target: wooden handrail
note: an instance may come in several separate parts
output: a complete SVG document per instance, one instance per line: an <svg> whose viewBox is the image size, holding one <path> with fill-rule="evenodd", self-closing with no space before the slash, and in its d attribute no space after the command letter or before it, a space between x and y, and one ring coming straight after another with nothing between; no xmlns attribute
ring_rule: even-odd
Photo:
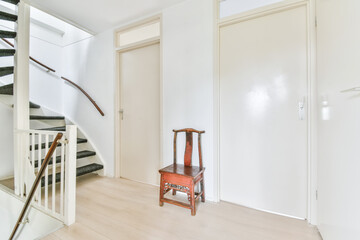
<svg viewBox="0 0 360 240"><path fill-rule="evenodd" d="M57 72L55 70L42 63L30 56L29 58L36 63L45 68L49 71L53 72ZM11 42L4 38L1 38L3 41L9 45L14 48L14 44L11 43Z"/></svg>
<svg viewBox="0 0 360 240"><path fill-rule="evenodd" d="M58 141L63 137L63 133L58 133L55 138L44 160L33 184L29 194L27 197L26 201L12 232L10 237L9 240L13 239L19 227L22 222L25 215L28 209L36 191L36 190L40 183L41 179L48 164L58 144Z"/></svg>
<svg viewBox="0 0 360 240"><path fill-rule="evenodd" d="M72 81L64 77L60 77L64 80L68 82L80 90L92 103L102 116L104 116L105 115L103 111L101 109L96 103L89 95L85 90L78 85ZM30 56L30 59L36 63L47 69L52 72L56 72L55 70L49 67L35 59ZM10 41L6 40L8 39L0 38L9 45L14 48L14 43L13 45Z"/></svg>
<svg viewBox="0 0 360 240"><path fill-rule="evenodd" d="M92 99L86 91L78 85L72 81L64 77L61 77L61 78L74 86L80 90L92 103L102 116L104 116L104 113L103 112L93 99Z"/></svg>

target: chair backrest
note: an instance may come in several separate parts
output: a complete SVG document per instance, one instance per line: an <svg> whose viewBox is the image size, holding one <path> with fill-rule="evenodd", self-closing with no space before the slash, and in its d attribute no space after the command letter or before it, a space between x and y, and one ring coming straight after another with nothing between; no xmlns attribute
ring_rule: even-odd
<svg viewBox="0 0 360 240"><path fill-rule="evenodd" d="M199 166L201 170L203 167L202 159L201 144L201 134L205 133L205 131L200 131L190 128L185 128L187 129L173 130L174 134L174 164L176 164L177 152L177 134L182 132L186 133L186 144L184 158L184 165L187 166L192 166L192 162L193 142L193 133L197 133L198 135L198 144L199 162Z"/></svg>

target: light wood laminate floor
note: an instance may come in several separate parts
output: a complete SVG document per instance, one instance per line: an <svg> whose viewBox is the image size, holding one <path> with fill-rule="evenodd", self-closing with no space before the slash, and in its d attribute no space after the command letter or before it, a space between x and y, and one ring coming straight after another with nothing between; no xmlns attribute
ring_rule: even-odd
<svg viewBox="0 0 360 240"><path fill-rule="evenodd" d="M98 240L113 239L119 240L123 239L138 240L178 240L182 239L191 240L209 239L218 240L315 240L321 239L315 227L310 226L304 221L284 217L258 211L224 202L218 203L199 203L196 217L192 217L189 210L165 203L163 207L159 207L158 200L158 188L156 187L121 179L106 178L95 175L90 175L78 179L77 196L77 222L73 225L59 230L43 239L50 240Z"/></svg>

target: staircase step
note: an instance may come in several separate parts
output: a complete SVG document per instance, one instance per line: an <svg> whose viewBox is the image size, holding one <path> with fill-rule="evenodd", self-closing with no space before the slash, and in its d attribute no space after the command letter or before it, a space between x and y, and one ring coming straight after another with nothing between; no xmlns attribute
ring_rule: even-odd
<svg viewBox="0 0 360 240"><path fill-rule="evenodd" d="M80 159L88 157L95 156L96 154L96 152L86 150L84 151L77 152L77 159ZM61 163L61 158L62 157L58 156L56 158L56 164ZM38 166L38 162L36 159L34 166L35 164L35 168L39 167ZM49 162L49 165L52 165L53 164L53 160L52 158ZM42 163L44 159L42 159L41 163Z"/></svg>
<svg viewBox="0 0 360 240"><path fill-rule="evenodd" d="M102 165L95 163L80 167L76 169L76 175L77 177L94 172L98 171L102 169L103 169L103 165ZM56 178L56 183L60 182L61 175L59 174L61 173L56 173L55 180ZM52 175L49 175L48 178L48 185L51 185L52 183ZM41 182L41 187L44 187L45 185L45 177L42 177Z"/></svg>
<svg viewBox="0 0 360 240"><path fill-rule="evenodd" d="M12 84L5 85L0 87L0 95L14 95L14 84L10 83ZM29 103L29 108L41 108L41 106L36 104L32 102ZM12 107L14 107L13 105Z"/></svg>
<svg viewBox="0 0 360 240"><path fill-rule="evenodd" d="M31 108L37 109L41 108L41 106L31 102L29 104L30 109Z"/></svg>
<svg viewBox="0 0 360 240"><path fill-rule="evenodd" d="M10 84L2 86L0 88L0 95L13 95L13 84ZM36 109L42 108L41 107L41 106L36 104L32 102L29 102L29 108ZM13 108L13 105L12 106Z"/></svg>
<svg viewBox="0 0 360 240"><path fill-rule="evenodd" d="M8 67L0 67L0 77L8 75L13 74L14 70L14 67L12 66Z"/></svg>
<svg viewBox="0 0 360 240"><path fill-rule="evenodd" d="M1 1L10 3L16 5L21 1L19 0L1 0Z"/></svg>
<svg viewBox="0 0 360 240"><path fill-rule="evenodd" d="M0 88L0 95L13 95L13 84L10 84L2 86ZM31 102L30 101L29 106L31 108L33 108L37 109L41 108L41 106Z"/></svg>
<svg viewBox="0 0 360 240"><path fill-rule="evenodd" d="M17 15L12 14L0 11L0 19L5 20L16 22L18 18Z"/></svg>
<svg viewBox="0 0 360 240"><path fill-rule="evenodd" d="M87 139L79 138L77 138L77 144L79 144L86 143L87 141ZM34 150L38 150L39 148L39 144L35 144L34 146ZM41 145L41 149L45 149L45 145L46 147L45 143L42 143ZM52 142L49 142L48 145L49 149L52 144ZM32 151L32 146L30 146L30 151ZM62 144L60 143L56 146L60 146Z"/></svg>
<svg viewBox="0 0 360 240"><path fill-rule="evenodd" d="M66 118L63 116L50 116L34 115L30 115L30 120L63 120Z"/></svg>
<svg viewBox="0 0 360 240"><path fill-rule="evenodd" d="M41 108L41 106L31 102L29 102L29 108L37 109ZM14 105L11 106L14 107Z"/></svg>
<svg viewBox="0 0 360 240"><path fill-rule="evenodd" d="M102 169L103 169L103 165L98 164L94 163L92 164L91 164L81 167L77 168L77 177L82 176L86 174L87 174L98 171Z"/></svg>
<svg viewBox="0 0 360 240"><path fill-rule="evenodd" d="M9 84L7 85L1 86L0 89L0 94L5 95L13 95L13 84Z"/></svg>
<svg viewBox="0 0 360 240"><path fill-rule="evenodd" d="M38 130L53 131L58 131L62 132L66 131L66 126L62 126L60 127L56 127L46 128L40 129Z"/></svg>
<svg viewBox="0 0 360 240"><path fill-rule="evenodd" d="M15 53L16 52L15 49L0 49L0 57L13 56Z"/></svg>
<svg viewBox="0 0 360 240"><path fill-rule="evenodd" d="M16 32L8 31L6 31L0 30L0 38L15 38L17 34Z"/></svg>

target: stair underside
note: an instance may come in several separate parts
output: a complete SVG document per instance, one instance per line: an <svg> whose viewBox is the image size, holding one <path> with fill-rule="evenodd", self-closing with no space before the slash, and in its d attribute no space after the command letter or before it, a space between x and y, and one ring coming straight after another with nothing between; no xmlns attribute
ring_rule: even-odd
<svg viewBox="0 0 360 240"><path fill-rule="evenodd" d="M0 30L0 37L3 38L15 38L17 34L16 32L8 31L6 31Z"/></svg>
<svg viewBox="0 0 360 240"><path fill-rule="evenodd" d="M0 12L0 19L3 20L11 21L16 22L18 18L17 15L12 14L4 12Z"/></svg>
<svg viewBox="0 0 360 240"><path fill-rule="evenodd" d="M95 156L96 154L96 152L86 150L84 151L77 152L77 159L80 159L88 157ZM61 158L62 157L58 156L56 158L56 164L61 163ZM34 164L35 168L38 168L38 160L36 160ZM49 162L48 166L53 164L53 157ZM42 159L41 163L42 163L44 159Z"/></svg>
<svg viewBox="0 0 360 240"><path fill-rule="evenodd" d="M87 141L87 139L79 138L77 138L77 144L79 144L86 143ZM37 144L34 145L34 150L38 150L39 149L39 145ZM43 143L41 145L41 149L45 149L46 145L47 144ZM52 144L52 142L49 142L48 144L48 148L50 148ZM32 151L32 146L30 146L30 151ZM60 143L56 146L61 146L61 143Z"/></svg>
<svg viewBox="0 0 360 240"><path fill-rule="evenodd" d="M19 0L2 0L2 1L10 3L16 5L21 1Z"/></svg>
<svg viewBox="0 0 360 240"><path fill-rule="evenodd" d="M94 172L98 171L103 169L103 165L93 163L76 169L76 175L77 177ZM56 183L60 182L61 178L60 180L61 176L60 173L56 173L55 178ZM51 185L53 182L53 177L54 176L50 175L48 177L48 185ZM45 185L45 177L42 177L41 182L41 186L44 187Z"/></svg>

